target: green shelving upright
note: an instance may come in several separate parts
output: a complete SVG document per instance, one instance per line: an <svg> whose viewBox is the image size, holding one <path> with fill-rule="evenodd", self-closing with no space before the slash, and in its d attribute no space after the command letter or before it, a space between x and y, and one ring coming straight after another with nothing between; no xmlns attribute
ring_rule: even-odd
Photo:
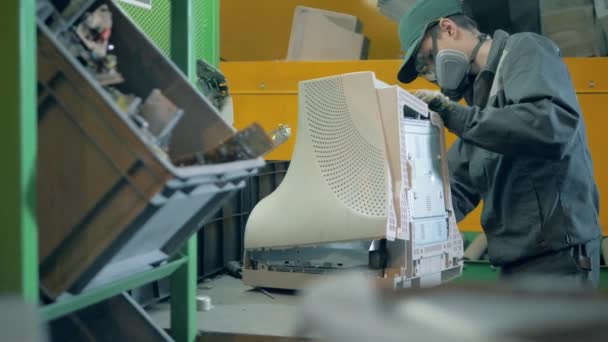
<svg viewBox="0 0 608 342"><path fill-rule="evenodd" d="M3 76L0 81L4 101L4 112L0 119L3 140L0 149L4 161L0 177L0 186L4 191L3 201L0 205L0 218L4 224L3 231L4 237L0 242L0 295L10 293L22 296L28 302L35 305L39 303L36 210L37 107L36 100L36 0L7 0L0 3L0 9L5 15L5 25L0 35L5 47L4 51L0 56L0 71ZM154 0L151 10L140 9L126 3L123 7L161 49L166 52L191 80L195 81L195 59L202 58L215 65L219 64L219 0ZM41 317L49 321L102 301L125 291L170 276L172 291L171 304L171 332L176 341L194 341L197 335L195 302L197 271L197 246L195 236L184 247L181 255L170 262L151 270L132 275L128 278L111 284L40 308Z"/></svg>
<svg viewBox="0 0 608 342"><path fill-rule="evenodd" d="M0 2L0 9L4 15L4 28L0 32L0 36L5 45L5 52L0 55L0 71L3 75L0 80L3 103L3 113L0 117L2 136L0 150L3 160L0 177L0 185L3 190L3 198L0 211L0 219L4 226L2 230L4 238L0 241L0 260L1 266L0 289L1 293L13 293L22 295L29 303L36 303L38 296L37 231L36 220L36 148L37 142L36 71L36 43L35 0L9 0Z"/></svg>

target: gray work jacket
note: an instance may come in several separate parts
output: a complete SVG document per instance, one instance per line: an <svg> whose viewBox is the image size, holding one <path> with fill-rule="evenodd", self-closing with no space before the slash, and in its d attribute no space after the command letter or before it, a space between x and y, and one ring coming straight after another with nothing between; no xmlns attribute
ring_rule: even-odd
<svg viewBox="0 0 608 342"><path fill-rule="evenodd" d="M483 200L481 224L487 236L490 262L495 265L503 265L584 242L601 236L599 221L599 195L595 181L591 156L588 147L585 124L569 73L555 44L540 35L529 33L520 33L509 36L505 31L497 31L494 36L487 65L475 79L469 94L465 97L470 106L459 108L445 117L445 126L459 137L449 151L448 156L453 202L457 220L461 220Z"/></svg>

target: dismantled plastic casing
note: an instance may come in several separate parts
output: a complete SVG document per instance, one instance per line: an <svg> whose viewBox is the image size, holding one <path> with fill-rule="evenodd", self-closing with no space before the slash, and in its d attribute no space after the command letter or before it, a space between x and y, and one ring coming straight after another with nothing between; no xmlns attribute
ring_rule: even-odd
<svg viewBox="0 0 608 342"><path fill-rule="evenodd" d="M395 287L432 286L449 280L461 274L463 246L452 209L443 124L437 114L429 112L426 104L397 86L390 86L377 80L373 72L360 72L300 82L298 132L292 160L286 176L278 188L255 207L249 218L245 234L244 282L251 286L299 289L311 280L345 270L359 270L383 279Z"/></svg>

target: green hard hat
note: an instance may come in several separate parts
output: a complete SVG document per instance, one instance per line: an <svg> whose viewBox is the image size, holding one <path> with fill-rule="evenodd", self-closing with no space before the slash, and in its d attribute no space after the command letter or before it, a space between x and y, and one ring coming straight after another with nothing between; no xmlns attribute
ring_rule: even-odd
<svg viewBox="0 0 608 342"><path fill-rule="evenodd" d="M409 83L418 77L415 68L415 54L418 50L426 31L430 25L438 21L439 19L454 15L464 14L463 6L461 0L418 0L401 18L399 24L399 36L403 50L405 54L404 62L401 67L398 74L398 80L405 83Z"/></svg>

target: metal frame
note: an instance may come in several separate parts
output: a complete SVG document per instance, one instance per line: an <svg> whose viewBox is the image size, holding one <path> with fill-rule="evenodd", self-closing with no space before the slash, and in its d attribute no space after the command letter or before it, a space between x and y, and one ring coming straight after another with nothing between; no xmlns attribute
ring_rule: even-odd
<svg viewBox="0 0 608 342"><path fill-rule="evenodd" d="M147 5L143 3L136 0L118 0L132 5L146 9L148 9L148 10L152 8L152 1L149 2L151 3Z"/></svg>
<svg viewBox="0 0 608 342"><path fill-rule="evenodd" d="M32 305L38 305L39 300L38 259L37 255L38 245L36 218L36 176L37 116L36 93L37 86L36 69L36 0L9 0L0 2L0 10L7 15L5 29L0 32L0 37L6 48L6 52L0 55L0 71L3 76L0 82L4 105L5 115L0 116L0 127L4 139L0 147L0 154L4 157L0 177L0 186L4 194L0 219L4 226L4 236L0 243L0 294L11 293L21 296ZM104 300L132 288L170 276L173 295L171 301L171 322L173 338L177 341L194 341L197 335L195 302L197 278L197 240L194 236L184 248L183 255L168 263L84 294L74 296L40 308L41 315L46 321L55 319ZM196 79L192 37L195 23L192 13L193 0L172 0L171 57L191 81ZM205 0L205 6L209 6L211 27L207 36L208 46L212 46L206 57L216 67L219 63L219 0Z"/></svg>
<svg viewBox="0 0 608 342"><path fill-rule="evenodd" d="M220 45L219 41L220 35L219 33L220 29L220 0L203 0L203 5L205 8L204 12L209 14L208 16L206 25L209 25L204 28L207 33L204 38L205 40L203 45L210 48L208 50L203 52L203 58L210 64L216 67L219 67L220 57Z"/></svg>
<svg viewBox="0 0 608 342"><path fill-rule="evenodd" d="M6 14L5 27L0 33L1 40L5 42L6 52L0 55L0 72L3 76L0 81L3 98L4 115L0 119L3 141L0 145L0 153L3 157L3 165L0 177L0 187L3 191L3 204L1 202L0 219L4 226L2 243L0 241L0 258L1 262L0 291L21 294L29 303L36 304L38 300L38 280L36 208L36 147L37 143L36 86L36 57L35 0L8 0L0 3L0 10Z"/></svg>
<svg viewBox="0 0 608 342"><path fill-rule="evenodd" d="M187 262L179 268L171 278L171 334L176 341L195 341L197 332L196 321L196 295L197 273L197 237L195 236L189 240L184 248L184 253L187 258ZM194 21L192 17L192 0L172 0L171 19L171 58L194 84L196 80L196 73L193 50L193 43Z"/></svg>
<svg viewBox="0 0 608 342"><path fill-rule="evenodd" d="M76 296L64 299L52 304L47 305L41 308L41 312L42 318L46 321L53 320L67 314L97 303L103 300L117 295L130 289L135 288L155 280L161 279L173 274L180 268L188 263L188 257L183 257L174 261L147 271L136 274L130 277L84 293Z"/></svg>

